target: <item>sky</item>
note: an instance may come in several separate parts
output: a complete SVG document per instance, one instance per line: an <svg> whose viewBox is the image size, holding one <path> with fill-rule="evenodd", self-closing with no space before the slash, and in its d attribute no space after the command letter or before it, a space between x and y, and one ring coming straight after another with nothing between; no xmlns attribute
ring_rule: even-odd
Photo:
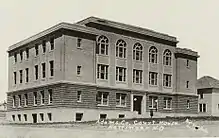
<svg viewBox="0 0 219 138"><path fill-rule="evenodd" d="M150 29L177 37L179 42L177 47L188 48L197 51L201 57L198 60L198 78L208 75L219 79L219 66L216 61L219 59L219 46L217 43L217 39L219 39L219 7L218 9L219 1L217 0L0 0L0 37L1 41L0 52L0 61L1 65L0 72L0 101L6 100L6 93L8 89L7 81L8 57L7 50L9 46L29 37L54 25L61 22L65 22L74 23L90 16L94 16L120 22Z"/></svg>

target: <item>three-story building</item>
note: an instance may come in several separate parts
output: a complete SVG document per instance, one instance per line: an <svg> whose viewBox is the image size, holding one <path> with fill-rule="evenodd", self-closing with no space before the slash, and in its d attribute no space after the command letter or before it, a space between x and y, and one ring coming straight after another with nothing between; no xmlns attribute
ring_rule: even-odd
<svg viewBox="0 0 219 138"><path fill-rule="evenodd" d="M198 56L197 52L187 49L177 48L177 39L171 36L146 29L107 20L94 17L90 17L74 24L61 23L9 47L8 51L9 55L9 69L8 73L9 83L9 88L7 94L7 119L13 122L25 122L29 123L46 122L84 121L111 118L119 118L150 117L150 110L154 110L154 117L177 116L185 116L196 115L198 110L198 99L195 85L197 78L197 60Z"/></svg>

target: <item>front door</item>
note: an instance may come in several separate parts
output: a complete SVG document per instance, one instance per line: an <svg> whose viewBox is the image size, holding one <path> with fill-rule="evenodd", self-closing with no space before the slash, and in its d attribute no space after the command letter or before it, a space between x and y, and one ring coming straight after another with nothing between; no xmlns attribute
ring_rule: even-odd
<svg viewBox="0 0 219 138"><path fill-rule="evenodd" d="M142 96L133 96L133 111L137 111L139 115L140 113L141 115L142 110L141 112L142 108Z"/></svg>

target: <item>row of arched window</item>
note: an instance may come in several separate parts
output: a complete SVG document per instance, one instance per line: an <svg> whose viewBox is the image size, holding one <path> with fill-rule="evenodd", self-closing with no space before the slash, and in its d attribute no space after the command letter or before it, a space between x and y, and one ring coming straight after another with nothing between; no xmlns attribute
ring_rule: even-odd
<svg viewBox="0 0 219 138"><path fill-rule="evenodd" d="M100 36L99 36L97 40L96 51L97 54L108 55L108 51L109 41L107 37L102 35ZM126 47L127 45L125 41L121 39L119 39L116 43L116 57L122 58L126 58ZM135 43L133 47L133 60L140 61L142 61L143 47L140 43ZM158 61L158 50L155 46L151 46L149 50L149 62L152 63L157 63ZM168 49L166 49L163 54L163 64L166 65L171 65L172 54L170 50Z"/></svg>

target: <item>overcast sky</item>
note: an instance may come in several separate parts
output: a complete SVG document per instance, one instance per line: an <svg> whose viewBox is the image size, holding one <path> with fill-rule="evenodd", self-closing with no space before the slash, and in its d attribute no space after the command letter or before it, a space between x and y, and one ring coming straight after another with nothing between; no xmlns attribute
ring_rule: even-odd
<svg viewBox="0 0 219 138"><path fill-rule="evenodd" d="M7 83L7 55L6 51L10 45L22 40L52 26L60 22L66 22L73 23L90 16L95 16L125 23L135 25L176 36L179 41L178 47L182 47L189 48L198 52L201 56L198 62L198 77L209 75L219 79L219 66L216 61L219 59L219 44L217 43L219 38L219 0L0 0L0 37L1 41L0 52L0 60L1 64L0 73L0 80L1 86L0 97L0 101L6 99Z"/></svg>

